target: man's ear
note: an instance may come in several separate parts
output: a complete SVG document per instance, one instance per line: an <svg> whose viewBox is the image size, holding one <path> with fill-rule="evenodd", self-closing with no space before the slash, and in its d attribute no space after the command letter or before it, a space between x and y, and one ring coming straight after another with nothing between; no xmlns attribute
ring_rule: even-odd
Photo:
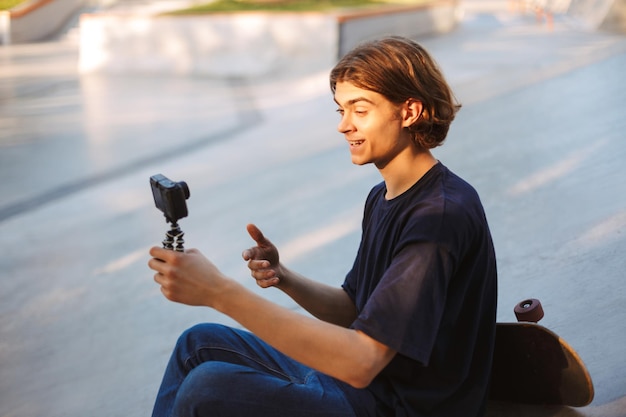
<svg viewBox="0 0 626 417"><path fill-rule="evenodd" d="M404 105L404 110L403 127L408 127L412 125L419 120L422 114L423 110L423 105L421 101L415 99L409 98Z"/></svg>

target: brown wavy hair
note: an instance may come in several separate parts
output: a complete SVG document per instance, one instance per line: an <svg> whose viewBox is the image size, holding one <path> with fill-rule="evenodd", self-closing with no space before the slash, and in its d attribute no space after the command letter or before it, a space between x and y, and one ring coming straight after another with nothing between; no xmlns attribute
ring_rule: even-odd
<svg viewBox="0 0 626 417"><path fill-rule="evenodd" d="M357 87L379 93L392 102L399 105L409 99L414 99L422 102L423 110L421 116L414 124L407 128L412 133L416 143L427 150L441 145L446 138L450 125L461 106L456 100L439 67L426 50L416 42L406 38L394 36L365 43L348 52L330 72L330 87L334 95L337 82L349 82Z"/></svg>

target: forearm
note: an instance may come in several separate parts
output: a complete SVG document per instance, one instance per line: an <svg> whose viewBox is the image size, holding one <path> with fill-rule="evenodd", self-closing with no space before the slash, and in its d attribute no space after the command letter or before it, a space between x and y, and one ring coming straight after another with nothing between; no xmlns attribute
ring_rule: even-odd
<svg viewBox="0 0 626 417"><path fill-rule="evenodd" d="M330 286L307 278L281 265L282 276L280 282L277 286L279 288L288 295L302 307L311 314L321 320L344 327L349 327L356 318L356 309L353 302L342 288Z"/></svg>
<svg viewBox="0 0 626 417"><path fill-rule="evenodd" d="M366 386L374 375L378 373L386 363L381 363L376 350L362 333L302 315L273 303L246 289L237 282L231 281L221 295L216 297L212 307L235 320L281 352L306 365L355 386L362 387Z"/></svg>

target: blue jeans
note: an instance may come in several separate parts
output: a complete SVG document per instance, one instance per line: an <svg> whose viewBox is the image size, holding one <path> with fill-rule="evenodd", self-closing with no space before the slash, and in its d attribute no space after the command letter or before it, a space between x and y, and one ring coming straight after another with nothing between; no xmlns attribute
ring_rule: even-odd
<svg viewBox="0 0 626 417"><path fill-rule="evenodd" d="M199 417L220 416L271 417L296 416L300 417L317 416L357 417L346 397L344 389L354 389L331 377L304 366L277 351L250 333L217 324L202 324L193 327L182 334L170 359L154 407L152 417Z"/></svg>

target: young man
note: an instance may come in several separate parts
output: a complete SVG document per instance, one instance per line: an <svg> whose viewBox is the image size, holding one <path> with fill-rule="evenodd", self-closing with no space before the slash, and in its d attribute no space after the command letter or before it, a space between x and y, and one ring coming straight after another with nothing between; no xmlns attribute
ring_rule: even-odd
<svg viewBox="0 0 626 417"><path fill-rule="evenodd" d="M181 336L170 360L156 402L153 416L447 416L482 416L486 404L495 330L496 296L496 262L490 233L479 197L473 188L435 159L429 150L441 144L459 107L435 62L421 46L407 39L392 37L362 45L346 55L331 72L330 83L341 119L337 128L346 138L353 164L375 164L385 181L375 186L366 199L361 243L355 261L341 288L318 283L293 272L280 262L278 250L253 224L246 227L256 245L242 254L259 286L280 288L316 318L306 317L261 298L227 277L197 250L180 253L152 247L149 267L156 271L155 278L168 300L211 307L235 319L252 333L210 324L195 326Z"/></svg>

